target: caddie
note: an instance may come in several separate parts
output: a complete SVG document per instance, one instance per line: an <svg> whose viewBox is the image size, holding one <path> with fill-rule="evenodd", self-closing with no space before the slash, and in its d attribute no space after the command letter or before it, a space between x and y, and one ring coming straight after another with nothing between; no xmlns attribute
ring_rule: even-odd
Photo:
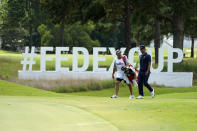
<svg viewBox="0 0 197 131"><path fill-rule="evenodd" d="M131 84L128 78L125 74L123 70L122 71L122 67L130 65L129 64L126 56L122 56L121 52L122 51L118 50L116 52L117 57L114 62L114 66L112 76L113 80L115 78L114 75L116 71L116 78L115 89L115 93L112 97L111 95L111 98L118 98L119 87L119 83L120 85L121 81L126 81L124 82L128 85L130 93L130 94L129 98L131 99L135 98L134 97Z"/></svg>

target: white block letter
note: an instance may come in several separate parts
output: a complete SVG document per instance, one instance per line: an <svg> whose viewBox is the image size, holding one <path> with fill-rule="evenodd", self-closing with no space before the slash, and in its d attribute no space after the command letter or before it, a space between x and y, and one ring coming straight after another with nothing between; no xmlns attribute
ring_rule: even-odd
<svg viewBox="0 0 197 131"><path fill-rule="evenodd" d="M183 57L183 53L181 49L177 48L169 48L168 51L168 72L173 72L173 63L178 63L182 61ZM173 59L173 54L174 52L178 54L178 57L175 59Z"/></svg>
<svg viewBox="0 0 197 131"><path fill-rule="evenodd" d="M86 71L89 65L89 53L87 49L83 47L73 47L73 62L72 67L73 71ZM78 65L78 52L83 52L84 56L83 58L84 62L83 60L83 66L79 68Z"/></svg>
<svg viewBox="0 0 197 131"><path fill-rule="evenodd" d="M163 48L159 48L159 55L158 59L159 59L158 61L158 65L157 69L154 69L152 66L153 60L151 60L151 72L156 73L158 73L162 71L164 66L164 49Z"/></svg>
<svg viewBox="0 0 197 131"><path fill-rule="evenodd" d="M46 57L46 51L53 51L53 47L41 47L41 52L40 65L40 70L44 72L45 70L46 72L46 61L51 61L54 59L51 57Z"/></svg>
<svg viewBox="0 0 197 131"><path fill-rule="evenodd" d="M93 72L106 72L106 68L98 68L98 62L100 61L104 61L107 59L105 57L101 57L97 56L99 55L99 52L106 52L106 47L94 47L93 50Z"/></svg>
<svg viewBox="0 0 197 131"><path fill-rule="evenodd" d="M63 61L64 59L64 61L68 60L68 57L62 57L61 54L62 51L69 51L69 47L56 47L56 71L61 71L68 72L69 70L69 68L68 67L64 68L66 67L62 68L61 65L61 61Z"/></svg>

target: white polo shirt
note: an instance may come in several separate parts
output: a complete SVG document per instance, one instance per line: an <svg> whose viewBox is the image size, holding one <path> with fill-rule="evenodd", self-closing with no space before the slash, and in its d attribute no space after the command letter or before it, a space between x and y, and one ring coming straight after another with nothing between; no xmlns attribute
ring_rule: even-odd
<svg viewBox="0 0 197 131"><path fill-rule="evenodd" d="M115 66L117 70L116 74L116 78L118 78L123 79L124 77L124 71L121 70L122 67L126 66L127 61L127 57L125 56L124 56L120 59L116 58L114 63L114 67ZM124 63L123 57L125 57L125 61Z"/></svg>

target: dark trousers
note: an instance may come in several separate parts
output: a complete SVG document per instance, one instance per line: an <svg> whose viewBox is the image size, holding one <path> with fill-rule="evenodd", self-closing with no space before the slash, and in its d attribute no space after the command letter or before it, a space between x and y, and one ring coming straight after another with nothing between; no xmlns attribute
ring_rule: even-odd
<svg viewBox="0 0 197 131"><path fill-rule="evenodd" d="M139 95L143 95L141 96L145 95L143 93L143 85L147 87L150 92L154 91L153 90L152 88L148 83L148 81L150 73L147 74L149 75L145 75L145 72L140 71L138 77L138 85Z"/></svg>

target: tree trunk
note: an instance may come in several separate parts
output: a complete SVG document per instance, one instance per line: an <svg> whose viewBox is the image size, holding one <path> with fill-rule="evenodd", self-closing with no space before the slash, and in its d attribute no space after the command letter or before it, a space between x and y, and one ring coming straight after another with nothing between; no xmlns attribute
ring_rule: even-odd
<svg viewBox="0 0 197 131"><path fill-rule="evenodd" d="M180 12L175 12L173 18L173 48L178 48L182 50L183 50L183 46L184 32L184 16L182 12L178 13ZM175 59L177 56L177 54L172 55L174 56Z"/></svg>
<svg viewBox="0 0 197 131"><path fill-rule="evenodd" d="M0 36L0 49L2 49L2 44L3 44Z"/></svg>
<svg viewBox="0 0 197 131"><path fill-rule="evenodd" d="M2 40L2 49L5 49L5 41L3 37Z"/></svg>
<svg viewBox="0 0 197 131"><path fill-rule="evenodd" d="M30 22L29 33L30 38L29 41L29 46L31 51L32 43L33 43L32 40L33 42L32 35L32 27Z"/></svg>
<svg viewBox="0 0 197 131"><path fill-rule="evenodd" d="M158 61L159 57L158 57L160 45L160 26L159 19L157 18L155 19L154 30L154 40L155 54L155 64L158 64Z"/></svg>
<svg viewBox="0 0 197 131"><path fill-rule="evenodd" d="M60 35L59 33L60 37L60 45L63 46L64 46L64 24L61 24L60 27Z"/></svg>
<svg viewBox="0 0 197 131"><path fill-rule="evenodd" d="M27 1L28 7L27 8L29 23L29 47L31 52L32 42L33 44L32 35L32 20L31 19L32 15L31 8L32 10L31 5L31 1Z"/></svg>
<svg viewBox="0 0 197 131"><path fill-rule="evenodd" d="M130 22L131 16L131 8L129 4L128 3L125 7L125 18L124 22L125 26L125 40L126 48L125 55L128 56L129 51L131 48L131 24L130 26L131 22L130 24L131 20Z"/></svg>
<svg viewBox="0 0 197 131"><path fill-rule="evenodd" d="M194 38L192 36L192 38L191 51L191 57L194 57Z"/></svg>

